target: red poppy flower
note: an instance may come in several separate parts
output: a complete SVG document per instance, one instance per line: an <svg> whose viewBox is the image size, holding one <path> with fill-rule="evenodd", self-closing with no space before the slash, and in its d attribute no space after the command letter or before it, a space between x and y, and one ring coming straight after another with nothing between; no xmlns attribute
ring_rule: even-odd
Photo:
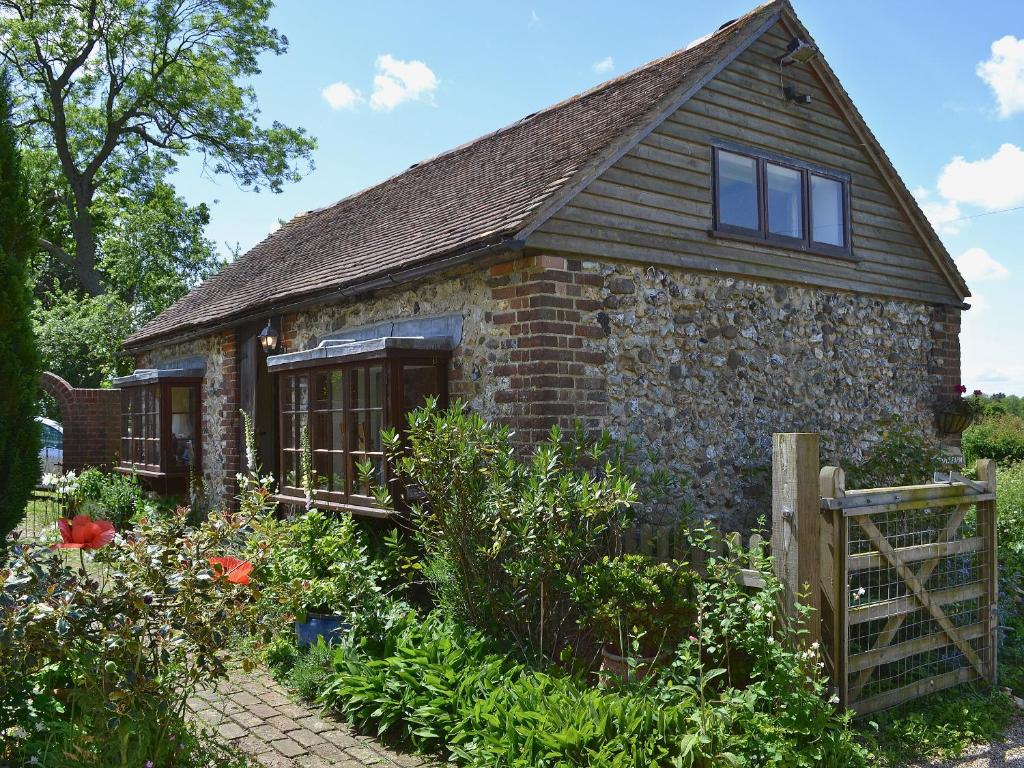
<svg viewBox="0 0 1024 768"><path fill-rule="evenodd" d="M248 585L250 581L249 576L253 569L253 565L249 562L235 557L228 556L222 557L210 558L208 561L213 569L217 577L224 576L232 583L242 585Z"/></svg>
<svg viewBox="0 0 1024 768"><path fill-rule="evenodd" d="M61 543L53 545L57 548L80 549L97 549L106 545L113 541L115 534L115 528L111 522L103 520L94 520L86 515L77 515L70 521L64 518L58 519L57 523L62 539Z"/></svg>

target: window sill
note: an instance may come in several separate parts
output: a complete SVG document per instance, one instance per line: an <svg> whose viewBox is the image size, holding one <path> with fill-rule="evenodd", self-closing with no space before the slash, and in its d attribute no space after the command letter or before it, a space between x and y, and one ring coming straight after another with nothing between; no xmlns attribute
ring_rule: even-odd
<svg viewBox="0 0 1024 768"><path fill-rule="evenodd" d="M843 260L856 264L862 262L864 258L844 249L834 249L826 247L812 247L796 241L767 239L756 235L750 235L737 232L710 229L707 234L715 239L731 240L768 247L796 251L802 253Z"/></svg>
<svg viewBox="0 0 1024 768"><path fill-rule="evenodd" d="M355 515L383 519L389 519L399 514L397 512L376 507L329 501L315 499L313 503L314 507L319 509L340 512L345 512ZM305 507L305 498L281 493L272 496L273 501L283 505Z"/></svg>

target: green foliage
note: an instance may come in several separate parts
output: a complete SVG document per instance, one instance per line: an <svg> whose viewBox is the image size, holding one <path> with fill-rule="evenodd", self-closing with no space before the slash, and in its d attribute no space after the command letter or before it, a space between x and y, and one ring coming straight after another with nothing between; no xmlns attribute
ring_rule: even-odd
<svg viewBox="0 0 1024 768"><path fill-rule="evenodd" d="M696 630L680 645L660 677L610 689L593 686L583 675L534 670L502 652L496 642L435 611L420 620L413 614L389 632L384 645L371 647L356 640L335 650L334 671L320 697L360 727L431 752L446 752L456 764L471 766L587 766L591 768L637 768L649 766L829 766L851 768L867 765L868 754L856 743L848 721L827 701L817 649L799 650L796 631L779 622L774 607L782 589L762 556L751 554L768 587L751 593L736 584L733 564L711 559L711 579L695 585ZM707 530L697 531L698 544L707 540Z"/></svg>
<svg viewBox="0 0 1024 768"><path fill-rule="evenodd" d="M313 701L317 699L324 687L324 681L328 674L332 671L335 654L333 645L327 644L321 636L316 644L311 646L307 651L298 655L286 676L286 682L302 698L309 701Z"/></svg>
<svg viewBox="0 0 1024 768"><path fill-rule="evenodd" d="M999 676L1001 684L1010 687L1017 696L1024 696L1024 463L1007 466L997 466L997 508L1000 579L1000 598L999 602L1001 633Z"/></svg>
<svg viewBox="0 0 1024 768"><path fill-rule="evenodd" d="M411 503L415 532L424 552L424 573L443 607L472 625L508 639L526 656L556 657L579 637L575 630L578 610L571 596L570 581L607 551L608 538L628 520L637 499L636 485L620 464L610 458L608 436L591 441L579 432L564 436L556 427L525 462L517 458L507 429L489 424L457 403L443 411L432 400L425 406L409 415L404 437L393 431L383 433L385 452L402 487L415 487L421 495Z"/></svg>
<svg viewBox="0 0 1024 768"><path fill-rule="evenodd" d="M8 534L21 522L30 493L40 476L39 456L40 430L34 419L38 412L38 392L39 358L30 318L30 294L27 269L32 233L25 187L20 168L20 159L16 149L7 76L0 68L0 362L0 505L0 557Z"/></svg>
<svg viewBox="0 0 1024 768"><path fill-rule="evenodd" d="M975 684L937 693L875 716L878 732L870 736L874 748L887 765L895 767L927 759L959 756L969 745L995 740L1011 721L1014 707L1003 693L990 687Z"/></svg>
<svg viewBox="0 0 1024 768"><path fill-rule="evenodd" d="M651 656L662 650L673 650L690 630L695 618L693 597L698 575L684 564L655 563L649 557L641 555L626 555L619 557L604 557L598 562L584 568L579 578L571 578L569 582L574 598L580 607L581 615L578 620L583 628L596 632L598 641L618 648L617 653L626 654L637 641L643 656Z"/></svg>
<svg viewBox="0 0 1024 768"><path fill-rule="evenodd" d="M155 506L147 501L145 492L134 473L130 476L117 473L104 473L94 467L81 472L77 480L77 492L82 501L81 506L82 511L94 518L102 518L110 521L120 530L126 528L134 518L145 516Z"/></svg>
<svg viewBox="0 0 1024 768"><path fill-rule="evenodd" d="M896 415L879 423L880 438L861 462L843 461L840 466L846 471L847 488L866 488L900 486L930 482L934 473L948 466L948 458L944 456L939 446L930 441Z"/></svg>
<svg viewBox="0 0 1024 768"><path fill-rule="evenodd" d="M97 387L114 377L131 373L133 361L120 353L120 343L134 328L131 308L119 297L113 294L91 297L75 291L55 291L46 296L45 302L34 309L34 328L39 340L40 352L48 370L58 374L74 386Z"/></svg>
<svg viewBox="0 0 1024 768"><path fill-rule="evenodd" d="M1024 417L1007 413L987 417L973 424L963 433L962 444L965 458L969 463L979 458L991 458L999 464L1008 464L1024 461Z"/></svg>
<svg viewBox="0 0 1024 768"><path fill-rule="evenodd" d="M53 766L49 756L61 744L75 745L73 764L139 766L150 760L162 765L173 759L175 743L167 737L180 729L185 700L198 688L225 675L225 654L231 647L232 632L253 624L251 590L215 576L207 559L233 550L241 535L240 520L233 516L215 516L198 529L185 529L183 515L136 526L130 537L99 549L89 569L69 568L62 554L37 545L15 545L9 566L0 572L0 732L16 729L28 738L1 746L0 759L17 759L16 764L28 764L31 757Z"/></svg>
<svg viewBox="0 0 1024 768"><path fill-rule="evenodd" d="M371 618L379 622L389 609L382 588L387 563L370 559L363 533L351 515L331 516L314 509L289 521L268 521L261 526L250 548L267 553L266 562L258 574L265 586L267 597L301 619L309 612L342 616L367 629Z"/></svg>
<svg viewBox="0 0 1024 768"><path fill-rule="evenodd" d="M242 186L280 191L283 184L300 179L300 167L309 164L315 142L302 131L277 123L262 126L252 78L258 74L262 53L282 54L288 41L268 24L271 0L201 0L186 4L171 0L97 1L81 12L66 0L8 0L0 20L0 49L17 73L18 116L27 146L54 148L40 151L36 212L41 221L56 220L58 225L47 228L46 252L74 278L77 286L93 296L102 291L96 248L105 229L133 237L129 221L137 211L160 216L160 203L141 195L125 200L130 191L145 186L146 174L158 173L157 183L174 170L177 159L195 151L203 154L207 171L228 176ZM174 232L173 224L165 235L186 243L195 243L189 232ZM160 230L139 233L143 241ZM159 184L148 185L159 196ZM136 254L141 241L129 246ZM165 245L160 235L153 245Z"/></svg>

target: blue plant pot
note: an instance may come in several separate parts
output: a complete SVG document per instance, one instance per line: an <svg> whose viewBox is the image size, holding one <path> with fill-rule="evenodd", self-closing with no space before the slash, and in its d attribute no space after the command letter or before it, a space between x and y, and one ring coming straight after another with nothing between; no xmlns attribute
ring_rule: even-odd
<svg viewBox="0 0 1024 768"><path fill-rule="evenodd" d="M295 628L297 643L300 648L306 648L317 643L319 638L323 638L326 643L334 643L339 641L344 633L351 629L351 625L340 616L308 613L305 622L295 622Z"/></svg>

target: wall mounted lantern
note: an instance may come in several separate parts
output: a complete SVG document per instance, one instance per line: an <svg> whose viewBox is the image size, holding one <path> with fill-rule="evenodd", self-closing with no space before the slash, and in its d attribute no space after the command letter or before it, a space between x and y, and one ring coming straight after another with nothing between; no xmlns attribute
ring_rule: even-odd
<svg viewBox="0 0 1024 768"><path fill-rule="evenodd" d="M266 327L262 330L258 336L259 341L262 348L265 353L269 354L273 352L278 348L279 342L279 335L277 330L273 328L272 324L269 318Z"/></svg>

